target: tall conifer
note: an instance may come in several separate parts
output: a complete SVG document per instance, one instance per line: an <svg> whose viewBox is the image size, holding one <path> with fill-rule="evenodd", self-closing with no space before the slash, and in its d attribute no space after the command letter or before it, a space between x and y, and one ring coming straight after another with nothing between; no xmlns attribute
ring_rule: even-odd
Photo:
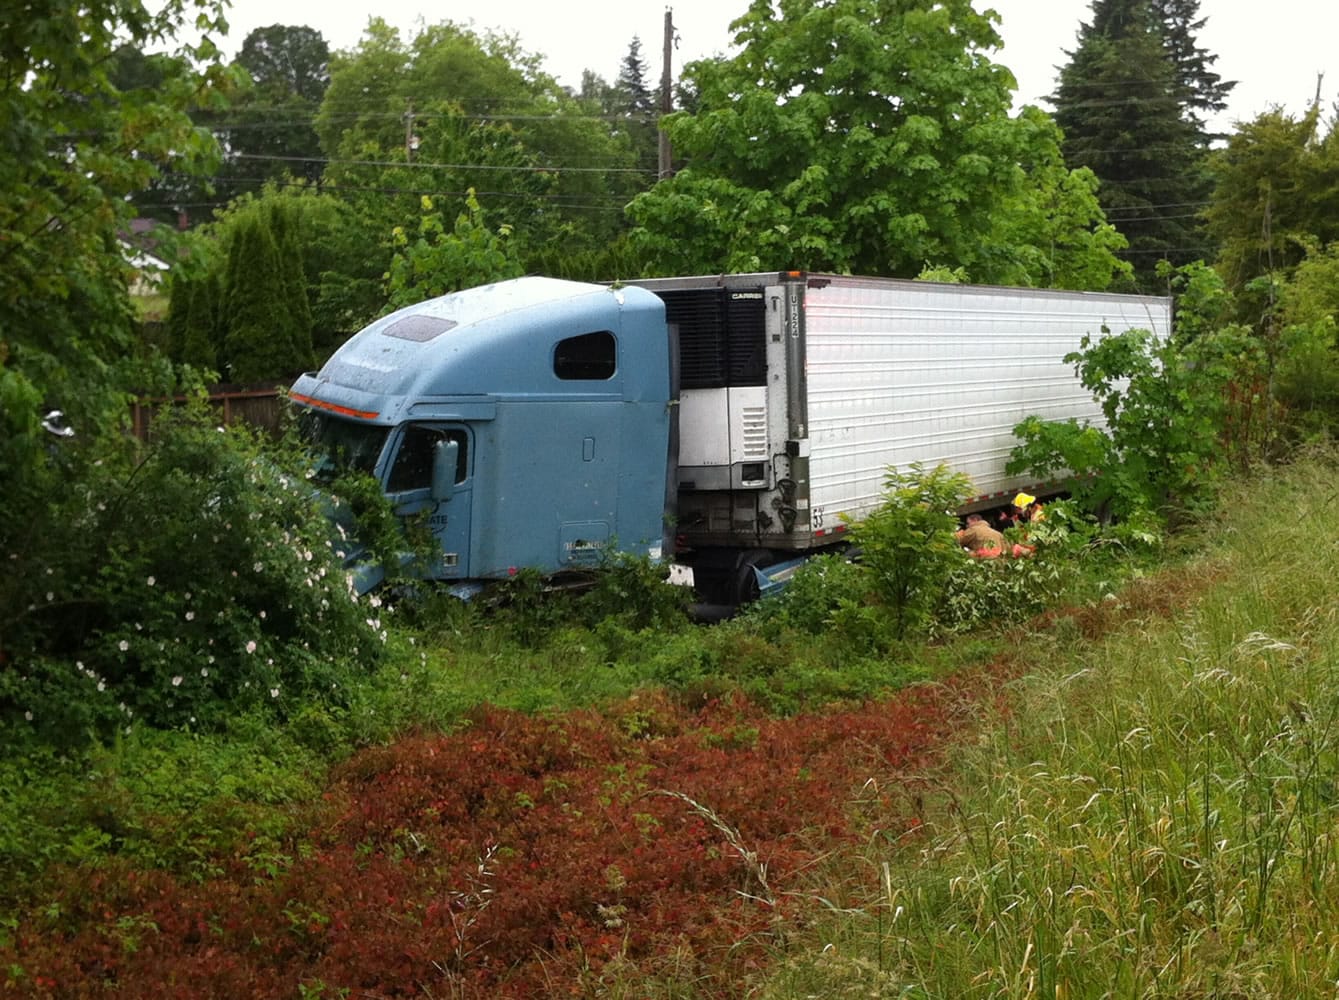
<svg viewBox="0 0 1339 1000"><path fill-rule="evenodd" d="M205 276L190 283L186 318L180 349L179 360L202 369L216 370L221 339L220 302L221 287L217 273L212 271Z"/></svg>
<svg viewBox="0 0 1339 1000"><path fill-rule="evenodd" d="M642 55L640 38L633 36L616 81L610 93L614 114L620 119L635 153L638 167L648 170L655 169L658 159L657 106L656 96L646 81L646 67Z"/></svg>
<svg viewBox="0 0 1339 1000"><path fill-rule="evenodd" d="M1137 284L1150 291L1158 287L1154 269L1161 258L1179 265L1210 254L1195 214L1208 197L1209 181L1203 165L1207 141L1200 113L1218 109L1228 86L1206 69L1214 59L1195 44L1194 33L1204 22L1196 17L1197 0L1092 0L1092 20L1082 26L1070 62L1061 69L1055 94L1056 118L1065 134L1064 153L1069 167L1089 167L1100 180L1099 199L1109 219L1131 243L1124 255L1134 266Z"/></svg>
<svg viewBox="0 0 1339 1000"><path fill-rule="evenodd" d="M1153 8L1162 24L1166 49L1175 69L1182 102L1188 117L1203 131L1207 126L1207 118L1225 109L1228 95L1235 86L1235 81L1225 81L1212 68L1218 57L1198 45L1196 35L1208 21L1199 15L1199 0L1153 0ZM1217 136L1204 134L1206 140Z"/></svg>
<svg viewBox="0 0 1339 1000"><path fill-rule="evenodd" d="M312 329L313 319L304 267L300 233L300 222L294 201L277 199L271 201L266 217L279 255L280 272L289 313L290 333L295 360L301 369L309 368L314 362Z"/></svg>
<svg viewBox="0 0 1339 1000"><path fill-rule="evenodd" d="M258 218L244 219L239 226L230 248L226 299L228 328L225 340L225 377L234 382L253 382L288 376L301 370L306 363L295 348L291 315L286 299L278 248L270 231Z"/></svg>

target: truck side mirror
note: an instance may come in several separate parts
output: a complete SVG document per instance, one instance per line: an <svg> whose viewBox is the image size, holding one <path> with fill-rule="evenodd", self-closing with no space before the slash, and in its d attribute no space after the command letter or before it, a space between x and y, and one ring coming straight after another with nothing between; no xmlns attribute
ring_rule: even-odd
<svg viewBox="0 0 1339 1000"><path fill-rule="evenodd" d="M431 480L431 498L436 501L444 501L450 498L456 483L460 444L457 440L443 439L436 442L433 447L433 458Z"/></svg>

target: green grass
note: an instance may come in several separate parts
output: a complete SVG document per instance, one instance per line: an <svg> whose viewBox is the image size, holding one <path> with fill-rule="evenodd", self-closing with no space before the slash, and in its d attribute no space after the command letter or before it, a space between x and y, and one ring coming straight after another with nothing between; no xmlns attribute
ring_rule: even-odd
<svg viewBox="0 0 1339 1000"><path fill-rule="evenodd" d="M213 731L133 729L113 743L58 755L39 746L11 746L0 768L0 903L41 892L40 872L54 862L102 863L117 859L206 876L215 859L256 838L256 853L302 826L305 806L315 798L328 768L360 747L388 742L407 732L450 731L482 703L525 711L555 711L613 703L648 688L662 688L691 706L738 689L779 716L827 704L869 700L912 683L992 660L1011 642L1002 628L926 643L894 640L874 609L849 596L830 606L831 593L815 592L790 609L795 621L767 610L713 627L693 627L673 608L680 598L651 586L643 568L616 566L591 594L534 599L535 581L520 579L511 600L493 608L462 604L453 598L422 599L382 613L390 633L383 665L349 682L343 705L295 707L280 725L234 717ZM1137 561L1086 557L1089 572L1068 579L1072 594L1109 590Z"/></svg>
<svg viewBox="0 0 1339 1000"><path fill-rule="evenodd" d="M1223 515L1197 530L1207 549L1191 567L1127 594L1122 626L1104 638L1088 643L1073 624L1033 638L1020 650L1032 668L1011 687L1008 712L982 720L979 739L963 747L926 801L923 835L833 866L818 894L857 901L780 961L761 996L1057 997L1333 997L1339 966L1339 602L1338 498L1333 461L1307 461L1257 480L1228 499ZM1160 613L1158 587L1196 596L1181 612Z"/></svg>

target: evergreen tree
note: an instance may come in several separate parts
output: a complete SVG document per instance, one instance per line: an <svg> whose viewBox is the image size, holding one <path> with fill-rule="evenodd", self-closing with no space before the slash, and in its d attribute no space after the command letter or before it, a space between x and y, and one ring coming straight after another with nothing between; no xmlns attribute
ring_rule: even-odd
<svg viewBox="0 0 1339 1000"><path fill-rule="evenodd" d="M1082 26L1069 63L1061 69L1057 90L1052 99L1064 137L1064 155L1070 167L1089 167L1101 182L1099 198L1108 218L1130 241L1124 255L1134 267L1136 282L1145 289L1157 289L1156 265L1163 257L1178 265L1204 256L1204 238L1194 210L1206 200L1211 185L1204 167L1205 134L1193 108L1221 99L1203 76L1196 84L1192 63L1213 61L1193 44L1193 29L1203 22L1193 21L1194 2L1162 1L1182 19L1180 35L1165 27L1156 0L1092 0L1093 21ZM1178 63L1178 51L1187 61Z"/></svg>
<svg viewBox="0 0 1339 1000"><path fill-rule="evenodd" d="M169 306L165 323L166 349L172 360L179 360L186 337L190 299L193 281L179 271L171 274L168 284Z"/></svg>
<svg viewBox="0 0 1339 1000"><path fill-rule="evenodd" d="M302 370L310 362L297 350L290 310L286 301L280 254L272 233L257 218L243 219L235 235L229 252L227 292L227 331L225 339L225 377L234 382L254 382L288 376Z"/></svg>
<svg viewBox="0 0 1339 1000"><path fill-rule="evenodd" d="M200 279L190 282L186 321L184 325L183 338L177 360L197 368L217 371L219 349L221 342L221 284L217 272L212 271Z"/></svg>
<svg viewBox="0 0 1339 1000"><path fill-rule="evenodd" d="M641 53L640 38L633 36L612 92L613 106L611 110L620 122L634 151L637 165L647 170L657 170L659 154L656 96L646 82L646 69Z"/></svg>
<svg viewBox="0 0 1339 1000"><path fill-rule="evenodd" d="M308 294L308 287L303 265L302 243L300 237L300 219L296 202L291 199L274 199L268 202L267 220L278 250L285 301L289 310L294 352L304 369L311 366L313 359L312 333L313 317Z"/></svg>
<svg viewBox="0 0 1339 1000"><path fill-rule="evenodd" d="M1176 72L1182 105L1188 117L1203 133L1207 117L1226 109L1228 93L1236 86L1235 81L1225 81L1211 68L1218 56L1198 46L1195 35L1205 24L1208 19L1198 16L1199 0L1153 0L1153 8L1163 28L1165 46ZM1219 136L1202 134L1204 141Z"/></svg>
<svg viewBox="0 0 1339 1000"><path fill-rule="evenodd" d="M641 43L639 37L634 36L629 43L629 49L622 62L615 86L623 103L625 111L631 115L644 115L654 113L656 106L655 96L646 83L646 68L641 52Z"/></svg>
<svg viewBox="0 0 1339 1000"><path fill-rule="evenodd" d="M216 273L212 271L202 275L176 275L172 281L171 300L168 322L168 352L173 361L212 371L216 369L218 362L219 332L219 281Z"/></svg>

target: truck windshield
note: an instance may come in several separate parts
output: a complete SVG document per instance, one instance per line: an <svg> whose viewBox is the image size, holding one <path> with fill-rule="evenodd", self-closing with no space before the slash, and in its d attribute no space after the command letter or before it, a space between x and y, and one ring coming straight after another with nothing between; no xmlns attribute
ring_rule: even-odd
<svg viewBox="0 0 1339 1000"><path fill-rule="evenodd" d="M358 423L311 410L305 410L299 413L298 422L300 434L307 446L312 466L311 478L321 483L329 483L342 474L349 472L372 474L385 443L388 432L387 428Z"/></svg>

